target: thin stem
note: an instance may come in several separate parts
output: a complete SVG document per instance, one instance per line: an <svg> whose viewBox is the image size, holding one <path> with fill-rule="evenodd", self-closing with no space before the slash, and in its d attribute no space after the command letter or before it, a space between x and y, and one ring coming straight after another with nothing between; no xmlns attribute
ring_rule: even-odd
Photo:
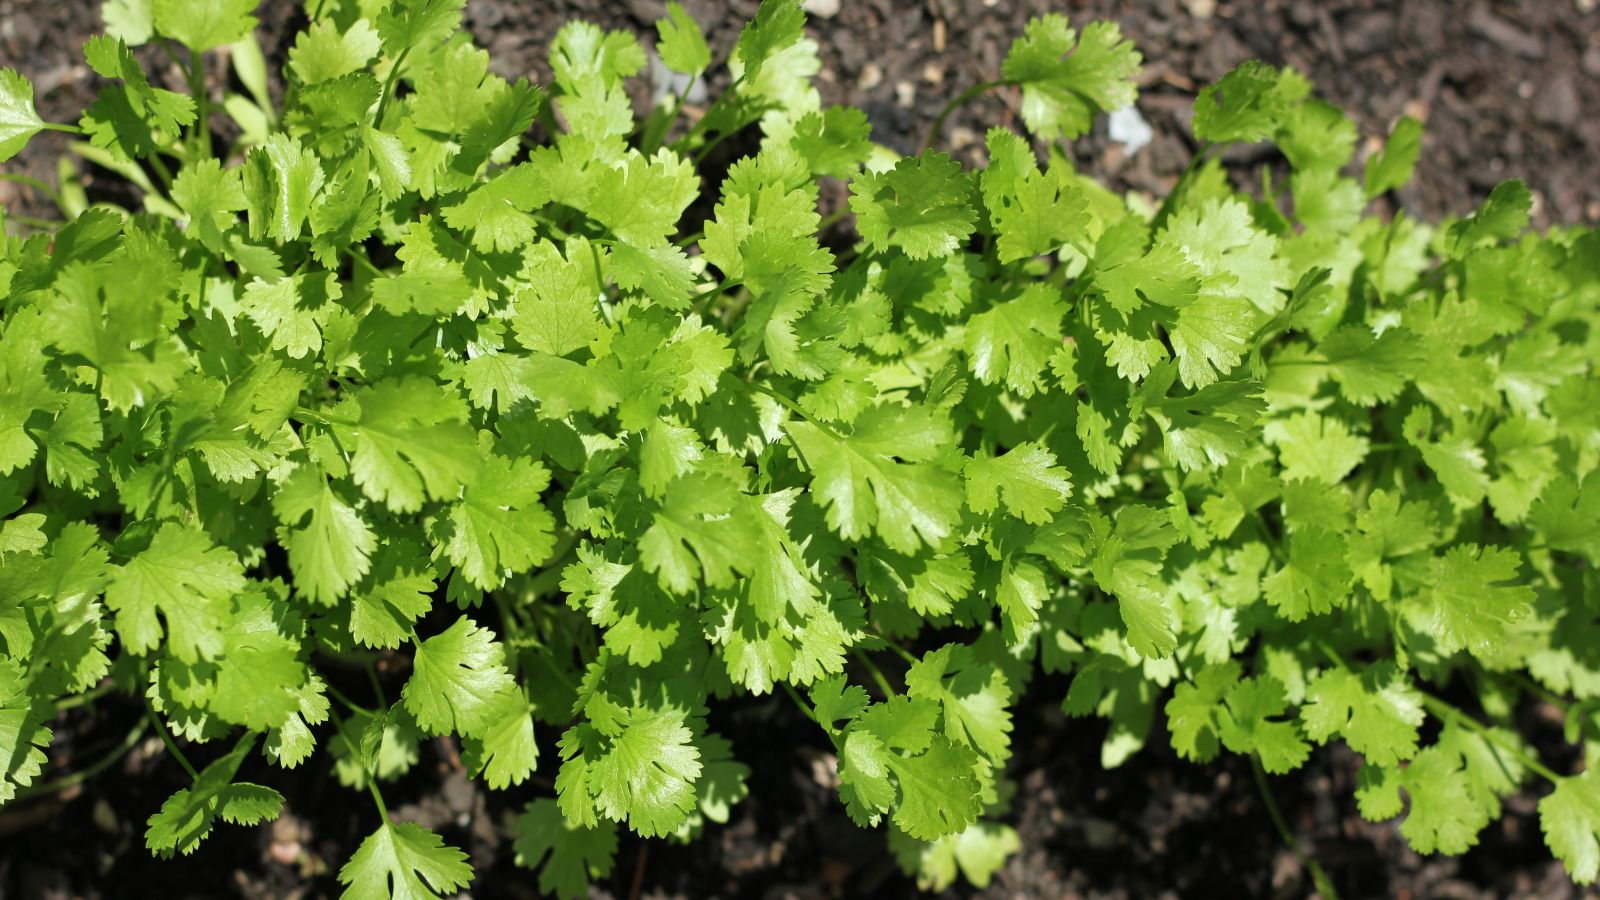
<svg viewBox="0 0 1600 900"><path fill-rule="evenodd" d="M0 181L9 181L31 187L45 194L62 213L66 212L62 197L51 185L40 179L22 173L0 173Z"/></svg>
<svg viewBox="0 0 1600 900"><path fill-rule="evenodd" d="M373 124L381 126L384 111L394 91L398 76L411 49L408 45L400 52L390 70L384 85L373 120Z"/></svg>
<svg viewBox="0 0 1600 900"><path fill-rule="evenodd" d="M879 667L874 663L866 653L855 648L852 653L868 672L869 675L882 692L885 698L893 697L895 693L886 677Z"/></svg>
<svg viewBox="0 0 1600 900"><path fill-rule="evenodd" d="M1163 200L1152 219L1152 229L1158 229L1175 208L1175 204L1182 196L1189 182L1204 163L1212 146L1211 141L1204 141L1186 166L1172 189Z"/></svg>
<svg viewBox="0 0 1600 900"><path fill-rule="evenodd" d="M149 718L170 754L175 758L192 779L198 781L199 773L178 747L155 709L147 701L146 710Z"/></svg>
<svg viewBox="0 0 1600 900"><path fill-rule="evenodd" d="M883 642L886 647L898 655L906 662L913 665L919 662L917 658L897 642L875 630L871 632L874 637Z"/></svg>
<svg viewBox="0 0 1600 900"><path fill-rule="evenodd" d="M7 216L7 221L41 230L52 231L58 229L64 224L63 220L53 220L12 214Z"/></svg>
<svg viewBox="0 0 1600 900"><path fill-rule="evenodd" d="M793 685L786 681L779 681L780 685L800 710L810 719L826 728L831 732L832 730L827 723L823 723L818 720L814 707L803 699Z"/></svg>
<svg viewBox="0 0 1600 900"><path fill-rule="evenodd" d="M76 708L93 702L114 688L114 682L107 680L86 692L59 700L55 705L58 711Z"/></svg>
<svg viewBox="0 0 1600 900"><path fill-rule="evenodd" d="M188 70L191 92L196 108L196 117L193 135L201 158L211 157L211 137L209 131L209 97L205 82L205 69L202 54L197 50L191 49Z"/></svg>
<svg viewBox="0 0 1600 900"><path fill-rule="evenodd" d="M83 134L82 130L78 127L74 125L59 123L45 122L41 125L44 129L49 130L73 134Z"/></svg>
<svg viewBox="0 0 1600 900"><path fill-rule="evenodd" d="M824 232L847 216L851 214L852 211L847 204L841 207L820 221L816 229L818 233Z"/></svg>
<svg viewBox="0 0 1600 900"><path fill-rule="evenodd" d="M370 659L365 662L364 667L366 671L371 685L380 708L388 708L388 704L377 669Z"/></svg>
<svg viewBox="0 0 1600 900"><path fill-rule="evenodd" d="M727 139L738 132L738 130L728 130L719 133L713 138L705 143L697 152L692 159L692 163L695 167L699 166L710 153L714 149Z"/></svg>
<svg viewBox="0 0 1600 900"><path fill-rule="evenodd" d="M931 125L923 145L923 150L926 151L932 148L950 115L958 108L974 98L990 90L1013 85L1017 82L1007 80L994 80L973 85L948 102Z"/></svg>
<svg viewBox="0 0 1600 900"><path fill-rule="evenodd" d="M735 289L744 283L738 279L724 279L715 289L704 294L694 303L694 312L703 316L709 311L711 305L719 298L723 296L729 291Z"/></svg>
<svg viewBox="0 0 1600 900"><path fill-rule="evenodd" d="M377 784L377 778L375 773L363 765L364 779L369 792L375 803L386 826L390 823L386 805ZM345 745L352 758L358 762L362 761L362 753L351 739L342 719L336 711L330 710L330 714L334 721L336 732Z"/></svg>
<svg viewBox="0 0 1600 900"><path fill-rule="evenodd" d="M158 152L152 152L143 157L157 175L166 190L170 193L173 177L170 171L160 157Z"/></svg>
<svg viewBox="0 0 1600 900"><path fill-rule="evenodd" d="M370 716L377 715L375 711L356 703L351 700L330 683L325 685L328 692L348 708L355 712Z"/></svg>
<svg viewBox="0 0 1600 900"><path fill-rule="evenodd" d="M1315 859L1302 851L1294 834L1288 826L1272 792L1258 754L1251 754L1251 766L1257 788L1270 817L1281 838L1291 852L1309 872L1318 891L1327 900L1337 900L1338 894L1326 872Z"/></svg>
<svg viewBox="0 0 1600 900"><path fill-rule="evenodd" d="M20 793L24 796L29 796L58 793L93 777L113 765L127 754L143 735L149 724L149 719L140 718L115 748L89 766L52 781L22 789Z"/></svg>
<svg viewBox="0 0 1600 900"><path fill-rule="evenodd" d="M1425 707L1438 718L1458 723L1474 731L1487 740L1517 759L1529 770L1553 783L1559 783L1563 777L1523 750L1513 742L1507 740L1499 733L1440 698L1424 693L1422 699Z"/></svg>
<svg viewBox="0 0 1600 900"><path fill-rule="evenodd" d="M757 382L740 382L750 389L768 396L805 421L813 425L826 433L838 437L837 433L830 427L813 419L807 412L791 399Z"/></svg>
<svg viewBox="0 0 1600 900"><path fill-rule="evenodd" d="M644 873L649 854L649 839L641 839L638 849L629 893L628 900L638 900L641 894Z"/></svg>

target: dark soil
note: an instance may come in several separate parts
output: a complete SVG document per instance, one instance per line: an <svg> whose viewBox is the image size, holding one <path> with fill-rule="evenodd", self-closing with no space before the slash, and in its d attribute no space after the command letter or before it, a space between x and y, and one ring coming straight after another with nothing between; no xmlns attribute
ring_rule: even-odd
<svg viewBox="0 0 1600 900"><path fill-rule="evenodd" d="M1499 179L1521 177L1536 191L1538 223L1600 222L1600 17L1591 0L1496 2L1316 0L1114 2L1110 0L814 0L812 35L821 47L823 99L866 109L879 140L903 152L918 150L936 111L967 85L994 77L1008 45L1030 15L1051 7L1081 21L1116 18L1148 59L1140 109L1156 132L1151 144L1132 156L1097 133L1071 147L1084 169L1120 188L1163 195L1193 151L1187 121L1194 91L1250 56L1301 67L1323 96L1345 108L1376 142L1403 113L1425 119L1428 133L1415 182L1395 198L1410 214L1427 219L1468 213ZM1014 813L1024 847L985 892L958 886L950 895L1008 897L1307 896L1314 888L1275 831L1244 760L1229 757L1202 768L1175 759L1158 727L1145 751L1120 769L1100 769L1101 722L1066 719L1056 708L1066 682L1041 678L1017 709ZM257 766L241 774L282 789L289 806L279 823L255 829L220 827L197 856L157 862L143 849L143 822L185 778L148 735L122 762L81 787L0 810L0 897L310 897L337 894L333 874L376 820L365 797L339 787L319 759L290 773ZM914 893L877 836L850 825L831 786L827 744L784 698L721 703L711 721L752 768L751 797L689 847L623 837L615 872L595 895L627 898L637 873L644 897L898 897ZM1351 793L1358 761L1347 751L1323 749L1303 770L1271 782L1289 825L1348 897L1557 897L1577 894L1542 845L1532 794L1516 796L1476 849L1461 858L1422 858L1409 851L1393 826L1360 821ZM545 768L530 786L494 794L462 778L452 745L432 742L414 773L387 793L402 803L396 814L421 820L473 854L476 897L534 897L532 876L512 865L505 825L528 798L550 795L555 756L548 731ZM32 77L44 117L69 122L92 98L94 84L78 48L98 28L97 1L0 0L0 62ZM502 74L546 78L545 49L559 24L574 16L646 33L663 6L655 0L469 0L467 21ZM50 777L77 770L112 748L139 720L137 706L109 698L58 720ZM1015 95L986 95L952 118L940 144L975 161L986 125L1015 119ZM757 0L684 0L724 54ZM291 0L267 0L261 15L268 58L279 62L302 15ZM53 181L64 136L47 132L6 168ZM19 214L48 219L54 212L32 189L0 181L0 202ZM1548 750L1559 744L1559 723L1530 708L1524 724ZM107 190L107 175L88 172L91 190ZM146 62L178 83L159 53Z"/></svg>

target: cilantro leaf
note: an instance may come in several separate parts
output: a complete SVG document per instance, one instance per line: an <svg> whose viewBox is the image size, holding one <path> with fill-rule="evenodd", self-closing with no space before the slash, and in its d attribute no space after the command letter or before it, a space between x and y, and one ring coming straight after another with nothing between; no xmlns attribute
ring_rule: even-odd
<svg viewBox="0 0 1600 900"><path fill-rule="evenodd" d="M0 70L0 163L8 160L19 152L33 135L44 129L45 124L34 109L33 98L33 88L30 82L16 71L8 67Z"/></svg>
<svg viewBox="0 0 1600 900"><path fill-rule="evenodd" d="M515 689L513 680L501 661L502 651L493 633L463 616L443 632L419 643L416 648L413 672L402 693L402 700L422 730L434 734L457 733L471 738L484 734L494 725L498 695Z"/></svg>
<svg viewBox="0 0 1600 900"><path fill-rule="evenodd" d="M610 822L602 822L591 828L575 826L566 820L554 798L542 798L531 802L516 823L515 853L518 865L539 869L539 889L564 900L578 900L587 896L590 880L605 879L611 872L617 847L616 827Z"/></svg>
<svg viewBox="0 0 1600 900"><path fill-rule="evenodd" d="M222 629L229 616L229 600L246 586L241 563L228 548L215 546L208 535L197 528L170 522L161 526L146 548L119 568L106 589L106 604L116 613L118 633L133 652L143 654L161 645L163 632L157 613L165 619L167 641L178 659L190 663L220 654L223 648Z"/></svg>
<svg viewBox="0 0 1600 900"><path fill-rule="evenodd" d="M434 898L450 894L467 886L472 880L473 872L465 853L444 843L438 835L414 823L386 821L381 827L366 838L338 873L338 881L347 886L342 896L348 900L378 900L382 898Z"/></svg>
<svg viewBox="0 0 1600 900"><path fill-rule="evenodd" d="M1024 122L1041 140L1050 141L1059 137L1076 138L1089 130L1096 115L1130 106L1138 96L1134 85L1143 57L1122 37L1119 27L1113 22L1094 22L1084 28L1081 35L1070 28L1066 16L1049 14L1030 20L1023 36L1012 45L1001 70L1005 80L1022 85Z"/></svg>
<svg viewBox="0 0 1600 900"><path fill-rule="evenodd" d="M976 223L971 179L962 172L960 166L944 154L928 152L899 161L892 170L882 174L863 173L852 182L850 206L862 236L877 250L899 247L912 260L951 254L974 231Z"/></svg>

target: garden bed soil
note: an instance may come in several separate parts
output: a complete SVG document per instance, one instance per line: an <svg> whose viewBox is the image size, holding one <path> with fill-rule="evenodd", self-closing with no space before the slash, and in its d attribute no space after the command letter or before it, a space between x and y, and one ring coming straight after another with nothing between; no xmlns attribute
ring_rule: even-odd
<svg viewBox="0 0 1600 900"><path fill-rule="evenodd" d="M1335 0L1113 2L1109 0L813 0L810 33L821 46L823 99L863 107L879 141L914 153L944 101L970 84L995 77L1008 44L1032 13L1063 9L1077 22L1115 18L1148 59L1139 108L1154 130L1152 143L1131 156L1099 132L1071 145L1083 169L1120 189L1163 195L1194 150L1187 123L1193 92L1249 57L1297 65L1326 98L1346 109L1375 141L1404 113L1426 120L1427 133L1415 181L1392 198L1398 209L1427 220L1470 212L1498 180L1519 176L1535 190L1537 223L1600 222L1600 16L1590 0L1498 2ZM1064 678L1038 678L1016 710L1013 816L1023 846L985 890L958 884L946 896L1011 897L1307 896L1314 886L1273 826L1247 762L1234 756L1200 767L1175 759L1158 724L1145 750L1120 769L1100 769L1101 722L1063 717ZM118 764L82 785L0 810L0 897L318 897L338 894L334 873L375 822L365 798L338 785L321 759L288 773L253 763L240 776L272 784L288 797L284 817L262 828L220 827L194 857L153 861L143 847L143 822L185 779L148 734ZM916 889L890 860L881 835L856 831L837 800L826 741L784 698L762 697L719 703L711 721L752 768L751 797L689 846L623 836L614 873L594 888L596 897L910 897ZM1418 857L1390 823L1372 825L1358 818L1351 793L1359 760L1343 749L1323 748L1299 772L1269 781L1289 827L1347 897L1558 897L1579 895L1542 845L1532 793L1511 797L1505 817L1463 858ZM547 764L530 785L493 793L463 777L453 744L431 741L413 773L390 790L399 814L431 826L474 857L473 897L536 897L531 874L513 866L506 827L523 803L552 792L553 735L546 734ZM98 29L97 3L84 0L0 0L0 61L32 77L45 118L68 121L92 99L93 77L81 61L80 44ZM576 16L645 33L663 8L656 0L469 0L467 22L501 74L546 79L545 49L560 23ZM114 747L140 720L140 707L115 696L60 718L48 778L79 769ZM988 123L1015 123L1017 98L1003 91L984 96L952 117L939 144L976 163ZM684 0L724 54L757 0ZM267 0L261 12L264 49L278 63L303 17L291 1ZM52 180L65 137L47 132L5 170ZM1521 714L1542 752L1561 758L1560 726L1547 709L1529 707ZM0 202L21 215L48 219L54 212L33 189L0 181ZM110 177L90 171L90 191L116 196Z"/></svg>

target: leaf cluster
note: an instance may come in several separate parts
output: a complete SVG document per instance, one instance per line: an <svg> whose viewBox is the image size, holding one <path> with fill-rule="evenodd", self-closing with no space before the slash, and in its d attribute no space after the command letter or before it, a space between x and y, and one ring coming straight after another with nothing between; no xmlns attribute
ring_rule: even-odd
<svg viewBox="0 0 1600 900"><path fill-rule="evenodd" d="M1600 781L1547 767L1514 727L1520 697L1564 707L1570 741L1586 748L1600 721L1600 475L1600 233L1577 227L1527 235L1530 192L1509 181L1470 218L1438 225L1366 214L1370 202L1407 181L1422 144L1419 124L1404 119L1356 175L1357 127L1292 71L1246 63L1196 100L1197 161L1160 205L1112 193L1074 169L1057 144L1135 99L1140 58L1113 25L1042 16L1018 39L992 89L1019 90L1027 136L996 127L978 172L932 150L903 159L874 144L861 111L820 105L817 50L796 0L766 1L725 60L730 87L690 123L675 96L639 117L627 87L653 57L636 36L568 23L551 44L552 84L504 80L460 30L462 0L321 1L289 53L282 104L268 94L250 0L113 0L85 58L105 82L77 125L42 122L26 78L0 71L0 160L47 126L82 133L74 152L140 188L140 210L61 197L67 221L54 233L0 239L0 801L43 787L51 722L64 701L109 687L147 706L193 783L150 814L146 844L157 854L192 853L214 827L275 817L284 797L235 776L253 754L286 769L317 760L376 805L375 828L337 875L351 897L429 897L470 885L468 857L422 826L389 818L384 796L435 736L459 741L462 763L489 787L528 796L514 848L547 893L576 898L612 869L619 831L687 841L745 797L749 763L706 723L712 707L741 695L787 694L836 756L840 802L859 825L886 827L894 854L927 888L987 880L1019 842L1005 820L1014 710L1039 671L1069 675L1065 712L1110 720L1101 761L1121 766L1154 737L1199 763L1235 752L1281 774L1335 739L1362 755L1360 812L1393 818L1417 851L1462 852L1532 778L1555 784L1539 805L1549 846L1581 883L1600 875ZM653 56L692 82L714 55L693 19L669 2ZM1289 176L1236 192L1213 149L1272 140ZM190 93L158 87L130 49L151 42L189 60ZM858 241L823 242L822 187L844 182ZM753 128L760 148L722 172L701 165L711 146ZM223 46L242 91L213 95L204 65Z"/></svg>

